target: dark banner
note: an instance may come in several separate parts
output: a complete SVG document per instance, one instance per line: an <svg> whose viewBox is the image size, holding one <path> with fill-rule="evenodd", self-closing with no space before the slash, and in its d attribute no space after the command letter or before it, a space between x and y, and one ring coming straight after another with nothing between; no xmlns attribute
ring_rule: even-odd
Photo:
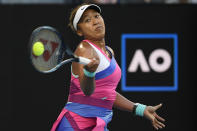
<svg viewBox="0 0 197 131"><path fill-rule="evenodd" d="M130 100L148 105L155 105L163 102L163 107L158 110L158 114L166 119L166 128L162 129L167 131L182 130L193 130L194 126L194 113L195 63L195 32L197 28L195 18L197 15L197 5L164 5L148 4L146 5L101 5L102 13L106 26L106 44L114 50L116 59L122 70L122 78L117 88L118 92ZM0 124L1 122L0 130L16 130L25 131L38 130L47 131L51 129L53 123L66 103L69 91L70 73L70 64L65 65L55 72L48 74L42 74L36 71L31 64L27 50L28 43L31 33L36 27L44 25L52 26L59 30L63 35L65 42L70 44L73 51L82 39L77 36L68 28L69 16L70 12L74 5L0 5L0 29L1 49L0 53L1 67L0 80L1 78L0 101ZM127 130L147 131L154 129L148 120L134 116L130 113L114 109L113 119L110 123L108 128L112 131Z"/></svg>

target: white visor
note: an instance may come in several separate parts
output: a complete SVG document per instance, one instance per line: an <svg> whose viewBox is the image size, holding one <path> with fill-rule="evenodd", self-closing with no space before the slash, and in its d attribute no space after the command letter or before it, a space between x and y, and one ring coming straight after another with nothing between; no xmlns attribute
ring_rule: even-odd
<svg viewBox="0 0 197 131"><path fill-rule="evenodd" d="M75 30L77 31L77 25L85 10L89 8L94 9L98 12L101 13L101 11L100 7L94 4L89 4L91 5L84 5L80 7L77 11L73 20L73 25Z"/></svg>

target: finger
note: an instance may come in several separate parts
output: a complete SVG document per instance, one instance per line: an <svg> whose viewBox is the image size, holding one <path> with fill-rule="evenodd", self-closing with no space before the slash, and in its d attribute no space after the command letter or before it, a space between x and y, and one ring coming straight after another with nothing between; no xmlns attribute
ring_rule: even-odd
<svg viewBox="0 0 197 131"><path fill-rule="evenodd" d="M165 125L157 120L155 120L156 124L161 128L165 127Z"/></svg>
<svg viewBox="0 0 197 131"><path fill-rule="evenodd" d="M156 123L156 127L162 129L163 127L161 125L157 124Z"/></svg>
<svg viewBox="0 0 197 131"><path fill-rule="evenodd" d="M94 62L99 62L99 60L95 58L94 58L90 60Z"/></svg>
<svg viewBox="0 0 197 131"><path fill-rule="evenodd" d="M156 116L154 117L163 122L166 120L155 113L154 115Z"/></svg>
<svg viewBox="0 0 197 131"><path fill-rule="evenodd" d="M99 60L98 60L94 58L90 60L92 61L88 64L83 67L86 67L91 68L98 65L99 64Z"/></svg>
<svg viewBox="0 0 197 131"><path fill-rule="evenodd" d="M157 131L158 129L158 127L157 126L153 124L153 126Z"/></svg>
<svg viewBox="0 0 197 131"><path fill-rule="evenodd" d="M157 125L160 129L165 127L166 126L162 123L157 123Z"/></svg>
<svg viewBox="0 0 197 131"><path fill-rule="evenodd" d="M156 122L153 122L153 126L157 128L155 129L162 129L163 127Z"/></svg>
<svg viewBox="0 0 197 131"><path fill-rule="evenodd" d="M161 125L157 124L156 125L157 127L161 129L163 128Z"/></svg>
<svg viewBox="0 0 197 131"><path fill-rule="evenodd" d="M159 104L159 105L154 106L155 110L159 109L162 105L163 104Z"/></svg>
<svg viewBox="0 0 197 131"><path fill-rule="evenodd" d="M93 58L89 60L91 60L90 64L91 63L98 63L100 61L94 58Z"/></svg>

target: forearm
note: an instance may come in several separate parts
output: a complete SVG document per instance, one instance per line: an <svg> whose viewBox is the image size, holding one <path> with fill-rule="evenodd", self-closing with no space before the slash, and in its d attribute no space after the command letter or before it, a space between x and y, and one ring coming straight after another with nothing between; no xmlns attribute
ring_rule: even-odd
<svg viewBox="0 0 197 131"><path fill-rule="evenodd" d="M116 99L113 106L116 108L118 108L118 109L130 112L133 112L134 106L135 103L134 103L123 96L117 92L115 93L117 93L116 98Z"/></svg>
<svg viewBox="0 0 197 131"><path fill-rule="evenodd" d="M85 95L89 96L94 92L95 86L95 78L93 77L88 77L84 75L80 82L80 84L81 88Z"/></svg>

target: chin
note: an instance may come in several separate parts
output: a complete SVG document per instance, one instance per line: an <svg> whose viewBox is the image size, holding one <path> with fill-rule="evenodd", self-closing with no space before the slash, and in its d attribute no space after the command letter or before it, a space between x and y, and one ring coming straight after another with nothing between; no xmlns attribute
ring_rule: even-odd
<svg viewBox="0 0 197 131"><path fill-rule="evenodd" d="M105 37L105 32L102 32L98 34L98 37L102 38Z"/></svg>
<svg viewBox="0 0 197 131"><path fill-rule="evenodd" d="M104 38L105 36L105 34L100 34L102 35L98 35L97 38L100 40Z"/></svg>

